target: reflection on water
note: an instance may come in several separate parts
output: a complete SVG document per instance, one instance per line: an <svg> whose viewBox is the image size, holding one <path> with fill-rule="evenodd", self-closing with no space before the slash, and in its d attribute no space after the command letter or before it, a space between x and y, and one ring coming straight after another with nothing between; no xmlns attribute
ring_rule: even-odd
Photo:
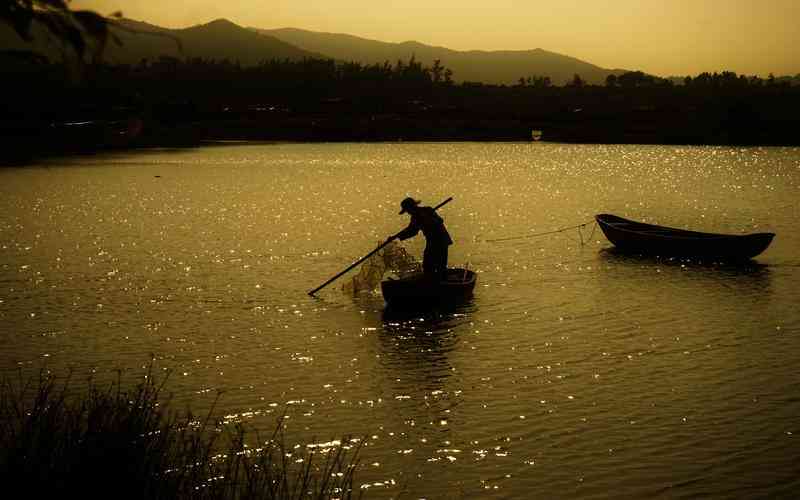
<svg viewBox="0 0 800 500"><path fill-rule="evenodd" d="M441 390L443 379L452 375L452 366L448 359L449 353L458 348L458 337L461 327L468 325L474 315L475 307L471 300L463 303L415 310L386 308L382 313L383 326L378 337L387 366L406 373L406 378L410 377L411 387L426 389Z"/></svg>
<svg viewBox="0 0 800 500"><path fill-rule="evenodd" d="M474 314L477 308L473 297L468 297L446 303L437 303L428 305L422 304L417 304L409 306L402 306L388 305L383 308L382 315L385 329L402 333L407 327L414 331L419 325L432 330L437 330L449 328L458 324L456 319L465 317Z"/></svg>
<svg viewBox="0 0 800 500"><path fill-rule="evenodd" d="M111 155L48 163L49 168L1 169L0 179L0 371L51 369L115 377L117 367L136 380L154 354L158 370L172 370L170 386L178 410L189 404L200 415L223 393L217 407L227 423L246 422L267 433L273 429L275 415L285 412L290 447L353 436L364 440L358 480L366 484L368 498L705 497L789 497L797 488L797 368L800 364L800 282L795 201L800 182L800 152L789 148L713 148L536 144L373 144L253 145ZM417 311L387 309L379 293L341 293L342 280L309 298L306 294L407 224L397 213L396 201L410 194L428 204L455 196L442 210L453 240L449 262L480 273L473 299L453 307ZM723 233L775 231L779 238L753 262L738 266L637 258L615 253L599 231L527 237L591 220L595 213L613 213L640 220ZM425 242L420 238L403 242L408 254L419 259Z"/></svg>
<svg viewBox="0 0 800 500"><path fill-rule="evenodd" d="M717 284L726 287L733 287L760 293L769 293L770 289L771 273L769 265L753 260L738 262L713 262L695 261L684 258L669 258L638 255L620 251L614 247L600 249L599 254L606 265L601 268L612 272L619 271L625 266L636 268L655 268L664 274L663 280L684 279Z"/></svg>

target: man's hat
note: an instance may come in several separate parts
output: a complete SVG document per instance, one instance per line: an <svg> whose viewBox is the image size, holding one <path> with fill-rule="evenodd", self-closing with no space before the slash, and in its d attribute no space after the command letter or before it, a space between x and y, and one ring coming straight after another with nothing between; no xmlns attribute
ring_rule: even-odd
<svg viewBox="0 0 800 500"><path fill-rule="evenodd" d="M408 198L403 199L401 203L401 210L398 214L403 214L409 211L413 207L417 206L421 202L410 197L406 197Z"/></svg>

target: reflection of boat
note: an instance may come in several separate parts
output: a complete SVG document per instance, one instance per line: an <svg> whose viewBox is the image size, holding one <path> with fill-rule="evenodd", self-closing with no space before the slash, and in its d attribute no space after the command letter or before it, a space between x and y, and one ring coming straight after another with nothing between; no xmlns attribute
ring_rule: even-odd
<svg viewBox="0 0 800 500"><path fill-rule="evenodd" d="M476 273L470 270L459 268L452 268L447 270L446 279L440 280L432 280L421 273L400 279L391 279L380 282L384 300L391 305L422 305L452 302L462 300L471 296L474 289L477 277Z"/></svg>
<svg viewBox="0 0 800 500"><path fill-rule="evenodd" d="M607 214L599 214L594 217L607 239L622 251L650 255L688 257L701 259L742 260L750 259L763 252L771 243L775 233L757 233L741 235L732 235L698 232L672 228L638 222Z"/></svg>
<svg viewBox="0 0 800 500"><path fill-rule="evenodd" d="M464 323L468 323L476 310L476 305L472 296L461 299L444 302L419 304L415 303L398 303L386 304L382 311L382 318L384 325L384 330L409 334L419 332L419 328L424 325L426 332L449 331Z"/></svg>

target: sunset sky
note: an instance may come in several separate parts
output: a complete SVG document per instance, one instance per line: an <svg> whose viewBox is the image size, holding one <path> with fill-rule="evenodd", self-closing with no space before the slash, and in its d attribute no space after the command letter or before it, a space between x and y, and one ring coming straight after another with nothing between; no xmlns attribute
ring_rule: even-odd
<svg viewBox="0 0 800 500"><path fill-rule="evenodd" d="M367 38L392 42L412 40L459 50L480 49L488 50L541 48L578 58L606 68L638 69L661 76L695 74L705 71L731 70L741 74L800 74L800 0L483 0L413 0L378 2L371 0L178 0L73 0L73 8L89 8L105 14L121 10L126 17L172 28L186 27L224 17L242 26L265 28L293 27L319 31L346 33Z"/></svg>

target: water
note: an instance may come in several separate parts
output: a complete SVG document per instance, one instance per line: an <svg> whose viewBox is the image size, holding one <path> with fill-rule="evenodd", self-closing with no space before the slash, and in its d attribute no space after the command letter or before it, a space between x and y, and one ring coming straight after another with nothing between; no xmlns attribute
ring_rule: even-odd
<svg viewBox="0 0 800 500"><path fill-rule="evenodd" d="M797 204L800 183L800 149L461 143L419 144L234 145L93 156L0 170L0 364L5 375L47 368L57 373L141 376L153 355L157 370L169 370L175 407L206 411L223 390L217 409L226 420L270 431L284 411L290 447L352 436L364 444L358 476L369 498L512 498L789 497L799 486L800 267ZM397 203L409 194L432 206L454 195L442 212L454 241L449 261L480 272L473 302L435 313L397 314L385 310L380 294L349 296L335 282L312 299L307 293L406 225ZM778 234L771 247L752 264L736 267L638 259L616 255L593 225L548 236L489 242L485 240L531 235L580 224L603 212L671 226L730 233L772 231ZM409 252L421 256L422 237L404 243Z"/></svg>

